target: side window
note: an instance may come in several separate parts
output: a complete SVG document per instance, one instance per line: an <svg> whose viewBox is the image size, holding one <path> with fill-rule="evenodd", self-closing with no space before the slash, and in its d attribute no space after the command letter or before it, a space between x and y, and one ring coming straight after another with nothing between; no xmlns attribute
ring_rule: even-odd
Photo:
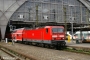
<svg viewBox="0 0 90 60"><path fill-rule="evenodd" d="M90 36L90 33L87 35Z"/></svg>
<svg viewBox="0 0 90 60"><path fill-rule="evenodd" d="M48 28L46 28L46 33L48 33Z"/></svg>
<svg viewBox="0 0 90 60"><path fill-rule="evenodd" d="M76 36L78 36L78 34L73 35Z"/></svg>

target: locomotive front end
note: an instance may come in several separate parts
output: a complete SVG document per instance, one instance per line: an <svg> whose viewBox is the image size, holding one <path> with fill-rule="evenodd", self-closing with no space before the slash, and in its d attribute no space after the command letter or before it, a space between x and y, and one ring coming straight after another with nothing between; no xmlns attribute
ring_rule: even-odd
<svg viewBox="0 0 90 60"><path fill-rule="evenodd" d="M65 45L66 44L65 41L65 34L64 27L53 27L52 30L52 43L55 45Z"/></svg>

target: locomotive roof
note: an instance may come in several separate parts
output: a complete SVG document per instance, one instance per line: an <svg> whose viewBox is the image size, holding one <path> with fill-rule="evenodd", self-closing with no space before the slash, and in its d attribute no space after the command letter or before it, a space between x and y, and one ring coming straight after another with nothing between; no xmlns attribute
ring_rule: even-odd
<svg viewBox="0 0 90 60"><path fill-rule="evenodd" d="M17 32L21 32L26 28L21 28L13 30L13 32L11 33Z"/></svg>
<svg viewBox="0 0 90 60"><path fill-rule="evenodd" d="M54 27L64 27L62 26L45 26L45 28Z"/></svg>
<svg viewBox="0 0 90 60"><path fill-rule="evenodd" d="M34 29L45 28L56 27L64 27L62 26L42 26L42 27L30 28L24 28L26 27L22 28L19 28L12 31L12 32L16 32L17 30L22 32L24 29L28 30L32 29L30 30Z"/></svg>
<svg viewBox="0 0 90 60"><path fill-rule="evenodd" d="M42 27L31 28L34 29L45 28L56 27L64 27L62 26L40 26Z"/></svg>

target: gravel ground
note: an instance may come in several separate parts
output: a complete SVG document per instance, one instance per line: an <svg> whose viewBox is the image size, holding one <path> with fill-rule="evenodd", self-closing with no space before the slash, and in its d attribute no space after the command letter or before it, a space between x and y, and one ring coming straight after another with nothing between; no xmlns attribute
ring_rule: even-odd
<svg viewBox="0 0 90 60"><path fill-rule="evenodd" d="M38 59L39 60L90 60L90 56L88 55L81 54L77 53L68 52L60 50L51 49L38 47L37 46L33 46L27 45L16 43L13 45L11 43L5 44L7 43L0 42L0 44L1 44L8 47L9 48L16 50L17 50L30 56L32 56Z"/></svg>
<svg viewBox="0 0 90 60"><path fill-rule="evenodd" d="M12 57L10 56L4 52L0 50L0 55L2 58L7 57Z"/></svg>

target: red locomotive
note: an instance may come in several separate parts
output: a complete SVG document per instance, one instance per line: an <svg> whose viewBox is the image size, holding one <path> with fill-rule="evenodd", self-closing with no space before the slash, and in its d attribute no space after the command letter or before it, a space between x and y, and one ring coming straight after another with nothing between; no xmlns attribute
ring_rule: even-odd
<svg viewBox="0 0 90 60"><path fill-rule="evenodd" d="M63 26L46 26L44 27L40 27L32 29L28 29L24 28L14 30L12 33L12 40L26 42L30 42L39 43L45 45L46 44L58 46L65 46L66 42L65 44L65 31Z"/></svg>

